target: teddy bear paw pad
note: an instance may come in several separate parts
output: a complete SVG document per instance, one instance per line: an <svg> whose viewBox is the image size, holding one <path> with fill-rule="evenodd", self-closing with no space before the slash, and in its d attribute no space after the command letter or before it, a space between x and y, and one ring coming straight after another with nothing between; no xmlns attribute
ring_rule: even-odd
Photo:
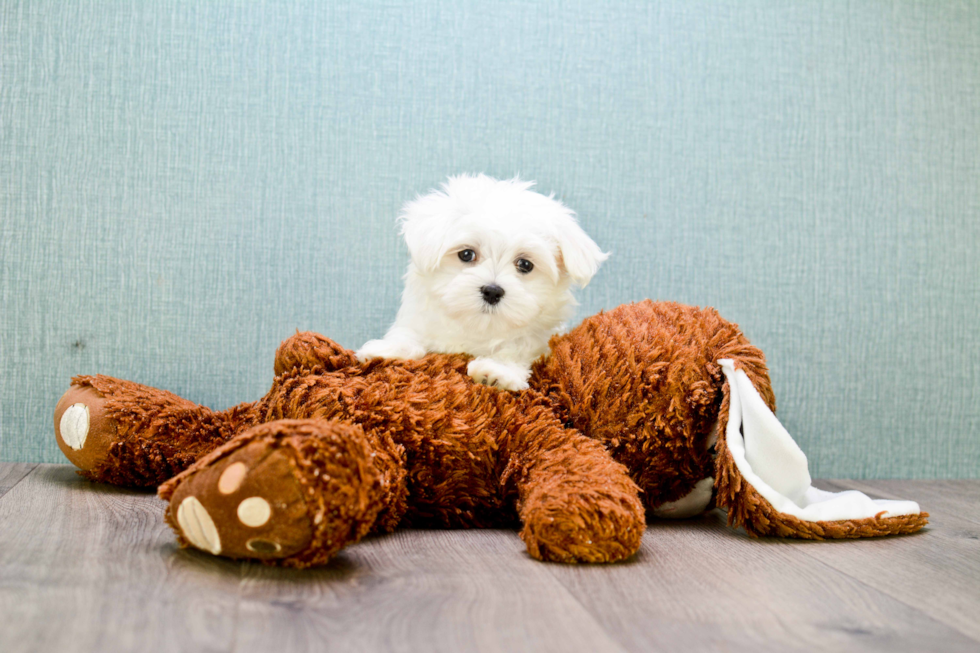
<svg viewBox="0 0 980 653"><path fill-rule="evenodd" d="M88 434L90 422L90 418L88 406L83 403L77 403L68 407L62 415L60 422L60 431L62 438L69 447L74 450L80 450L83 446Z"/></svg>

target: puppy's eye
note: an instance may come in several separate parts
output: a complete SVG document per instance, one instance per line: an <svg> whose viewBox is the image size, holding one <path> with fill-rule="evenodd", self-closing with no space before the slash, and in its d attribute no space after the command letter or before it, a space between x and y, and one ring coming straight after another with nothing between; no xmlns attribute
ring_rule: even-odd
<svg viewBox="0 0 980 653"><path fill-rule="evenodd" d="M465 263L469 263L475 261L477 257L476 252L471 249L464 249L458 253L458 257L461 261Z"/></svg>
<svg viewBox="0 0 980 653"><path fill-rule="evenodd" d="M532 262L526 259L521 258L516 261L515 265L519 272L526 274L533 270L534 266Z"/></svg>

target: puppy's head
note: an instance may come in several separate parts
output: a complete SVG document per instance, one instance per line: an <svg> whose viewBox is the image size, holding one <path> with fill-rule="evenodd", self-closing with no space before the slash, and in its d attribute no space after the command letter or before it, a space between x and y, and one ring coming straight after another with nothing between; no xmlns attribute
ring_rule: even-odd
<svg viewBox="0 0 980 653"><path fill-rule="evenodd" d="M516 179L502 181L480 175L452 177L439 189L406 204L400 216L402 231L412 258L409 272L444 312L484 333L522 327L537 320L552 321L555 328L566 318L568 310L574 303L568 290L572 282L584 288L607 257L580 227L573 212L554 198L531 191L532 183Z"/></svg>

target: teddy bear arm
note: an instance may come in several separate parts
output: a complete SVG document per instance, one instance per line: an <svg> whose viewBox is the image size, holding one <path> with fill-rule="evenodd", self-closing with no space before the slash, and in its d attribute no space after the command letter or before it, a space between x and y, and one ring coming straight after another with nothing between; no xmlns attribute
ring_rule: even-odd
<svg viewBox="0 0 980 653"><path fill-rule="evenodd" d="M358 364L354 352L344 348L332 340L314 332L299 332L282 342L276 352L274 370L276 377L295 369L321 369L325 371L334 371Z"/></svg>
<svg viewBox="0 0 980 653"><path fill-rule="evenodd" d="M518 497L518 512L523 526L520 536L535 559L567 562L612 562L628 558L638 550L645 527L645 514L638 490L624 466L614 461L604 447L573 430L564 428L552 418L522 427L523 433L511 438L514 443L509 453Z"/></svg>

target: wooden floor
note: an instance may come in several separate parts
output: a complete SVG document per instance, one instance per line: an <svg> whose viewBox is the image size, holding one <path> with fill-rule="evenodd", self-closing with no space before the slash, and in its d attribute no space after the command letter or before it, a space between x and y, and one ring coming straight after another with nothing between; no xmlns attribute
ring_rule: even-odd
<svg viewBox="0 0 980 653"><path fill-rule="evenodd" d="M917 535L887 539L841 542L759 541L727 528L719 512L692 521L652 523L635 560L612 566L568 566L532 561L511 531L404 531L364 542L343 552L326 568L298 572L234 562L175 547L172 533L162 522L163 503L151 495L83 482L69 466L0 464L0 652L28 651L244 651L592 651L927 651L980 651L980 481L840 481L817 483L827 489L855 488L879 497L917 499L932 515L930 528Z"/></svg>

